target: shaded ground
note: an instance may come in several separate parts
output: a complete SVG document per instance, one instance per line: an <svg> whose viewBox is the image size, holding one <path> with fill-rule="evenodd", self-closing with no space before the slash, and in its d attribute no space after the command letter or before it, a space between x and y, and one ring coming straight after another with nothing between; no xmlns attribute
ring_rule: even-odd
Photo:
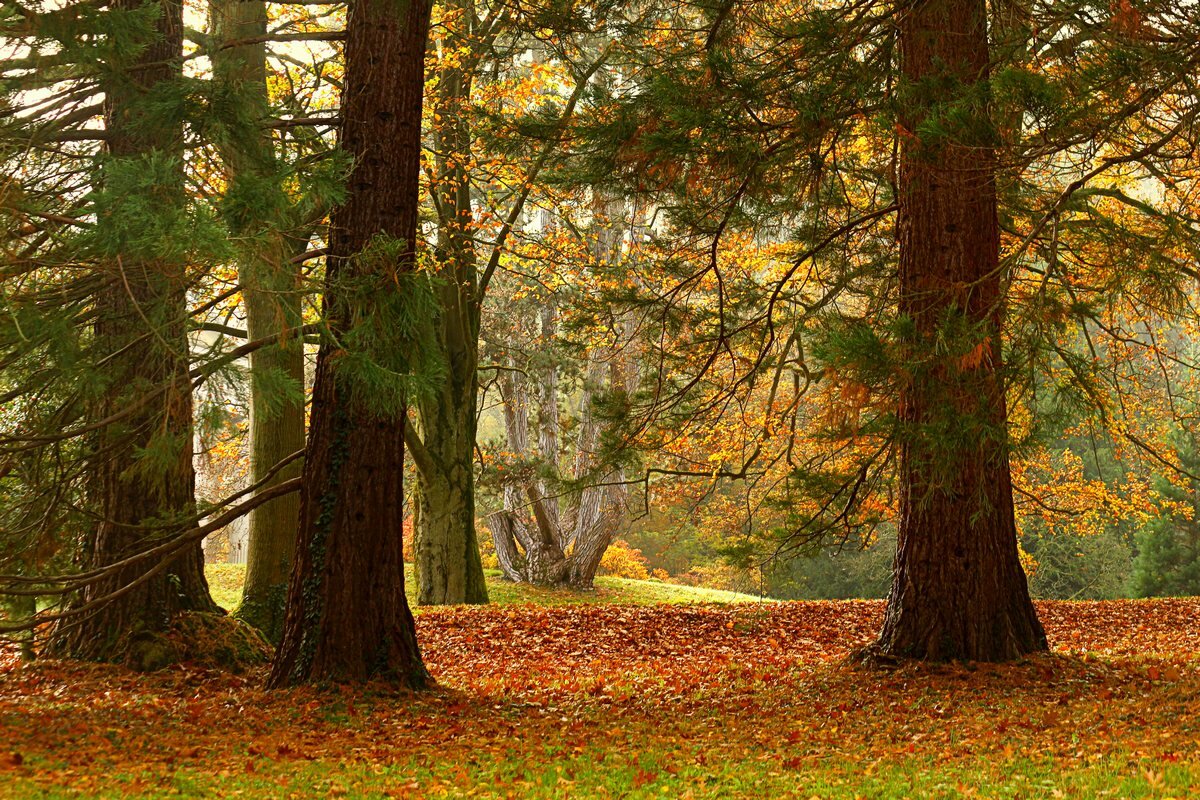
<svg viewBox="0 0 1200 800"><path fill-rule="evenodd" d="M871 639L883 608L877 602L818 602L692 607L574 606L435 610L422 613L417 622L427 661L442 688L420 697L368 691L260 690L261 675L238 677L179 669L145 677L108 667L55 663L0 667L0 796L72 796L627 797L1200 797L1200 660L1200 600L1039 604L1056 654L1008 666L906 667L888 672L851 669L841 662L850 649Z"/></svg>

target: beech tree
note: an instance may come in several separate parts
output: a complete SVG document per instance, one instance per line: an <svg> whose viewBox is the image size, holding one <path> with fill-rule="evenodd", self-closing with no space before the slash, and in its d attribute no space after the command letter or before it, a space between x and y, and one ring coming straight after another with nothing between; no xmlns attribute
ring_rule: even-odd
<svg viewBox="0 0 1200 800"><path fill-rule="evenodd" d="M266 126L271 109L267 92L267 13L265 4L256 0L214 0L210 6L213 70L222 109L230 109L217 137L218 147L229 180L223 209L239 250L238 275L245 307L246 338L255 341L277 338L277 342L250 353L250 481L267 489L299 475L302 462L295 458L305 446L304 363L299 267L294 262L309 242L300 207L290 202L282 184L286 173L276 153L272 133ZM293 492L250 511L245 581L238 616L264 633L271 641L278 641L282 633L285 598L294 550L299 508L299 496ZM288 457L292 463L276 469Z"/></svg>
<svg viewBox="0 0 1200 800"><path fill-rule="evenodd" d="M428 389L436 379L430 362L421 362L432 318L432 300L423 278L415 274L424 64L431 9L427 0L394 3L356 0L349 6L339 146L353 158L346 200L332 212L324 296L326 327L319 352L302 485L296 560L289 587L285 631L273 664L269 684L278 686L300 682L390 680L418 689L430 682L418 649L413 618L405 596L402 544L404 441L407 396L416 388Z"/></svg>

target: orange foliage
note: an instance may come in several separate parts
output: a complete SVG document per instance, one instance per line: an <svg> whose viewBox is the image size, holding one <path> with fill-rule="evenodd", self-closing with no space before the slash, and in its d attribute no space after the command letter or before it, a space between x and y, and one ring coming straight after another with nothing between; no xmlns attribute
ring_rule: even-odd
<svg viewBox="0 0 1200 800"><path fill-rule="evenodd" d="M647 561L641 550L633 547L623 540L616 540L611 544L602 557L599 570L600 575L611 576L639 580L644 580L650 577L647 567Z"/></svg>
<svg viewBox="0 0 1200 800"><path fill-rule="evenodd" d="M834 761L864 772L945 768L952 775L978 758L1012 767L1035 756L1062 771L1115 755L1136 775L1152 765L1187 767L1196 759L1194 709L1200 681L1195 654L1200 648L1200 600L1037 604L1055 653L1010 665L909 665L873 673L844 667L850 651L872 640L883 616L882 602L820 602L708 607L445 608L418 613L418 633L428 666L443 690L415 698L366 688L263 690L257 678L186 668L140 676L111 665L46 661L23 667L0 657L0 714L7 736L0 754L0 782L17 795L130 796L169 793L181 779L240 783L268 775L271 791L301 795L372 796L384 789L359 785L373 773L406 798L464 794L529 796L529 774L543 774L549 759L565 768L552 790L570 790L571 769L601 761L665 771L676 795L761 796L761 789L711 783L732 765L752 761L799 783L808 768ZM475 786L471 764L504 759L504 779ZM435 768L415 789L410 786L409 763ZM641 754L662 751L672 758L647 765ZM312 774L331 777L319 786L304 782Z"/></svg>

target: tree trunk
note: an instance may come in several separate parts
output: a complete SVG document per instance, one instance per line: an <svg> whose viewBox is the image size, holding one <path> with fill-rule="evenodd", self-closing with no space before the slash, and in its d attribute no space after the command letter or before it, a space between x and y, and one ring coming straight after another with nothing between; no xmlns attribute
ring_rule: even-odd
<svg viewBox="0 0 1200 800"><path fill-rule="evenodd" d="M615 517L621 506L618 487L607 485L610 479L619 476L606 473L597 485L584 486L575 497L565 517L570 528L569 537L573 547L570 564L564 581L577 588L591 589L603 555L613 541L617 528ZM597 452L600 442L601 425L592 406L596 391L604 385L605 376L614 377L618 371L615 366L604 361L604 357L616 359L616 348L602 348L601 352L588 358L588 370L581 405L581 421L578 428L573 476L575 480L585 480L600 466Z"/></svg>
<svg viewBox="0 0 1200 800"><path fill-rule="evenodd" d="M440 284L438 342L449 371L439 393L419 400L420 441L409 440L417 469L417 490L414 494L414 544L419 605L481 603L488 601L476 531L474 478L478 392L478 356L481 313L477 272L469 168L472 158L472 135L468 116L474 59L461 53L473 44L468 30L473 10L468 2L453 0L447 4L443 22L443 47L449 54L439 71L435 111L441 122L434 128L437 206L439 212L436 260Z"/></svg>
<svg viewBox="0 0 1200 800"><path fill-rule="evenodd" d="M484 603L488 601L475 527L474 456L476 414L474 369L458 374L453 365L443 390L431 399L420 401L423 455L416 459L418 482L414 496L414 543L418 582L418 603L422 605ZM458 384L469 375L467 388Z"/></svg>
<svg viewBox="0 0 1200 800"><path fill-rule="evenodd" d="M361 353L342 349L362 325L375 318L374 334L385 340L370 342L367 358L408 347L392 318L400 276L415 267L419 199L423 66L430 16L429 0L395 3L353 0L348 15L340 145L354 158L346 202L332 213L324 308L329 329L319 351L302 491L296 559L290 582L284 635L271 669L270 686L316 681L353 682L382 679L421 689L430 679L419 654L413 618L405 597L403 563L403 481L405 409L402 402L382 402L348 362L361 361ZM387 247L398 242L400 253L394 258Z"/></svg>
<svg viewBox="0 0 1200 800"><path fill-rule="evenodd" d="M535 475L522 475L504 484L504 510L489 515L488 522L501 566L508 578L537 585L554 585L560 583L568 565L563 549L564 534L561 529L556 500L549 500L546 482ZM501 381L508 451L524 458L530 455L528 416L529 394L525 376L517 370L510 354L514 369L506 371ZM547 412L547 402L557 408L556 371L543 368L538 372L542 382L538 389L541 411L538 430L539 458L550 462L546 452L557 455L557 412ZM546 337L547 316L543 313L543 340L548 346L551 340ZM521 549L520 555L515 551L518 543Z"/></svg>
<svg viewBox="0 0 1200 800"><path fill-rule="evenodd" d="M537 366L538 452L541 460L556 477L560 468L560 432L561 424L559 404L559 354L556 350L558 334L558 297L551 295L545 299L540 312L540 325L539 362ZM568 544L562 532L558 493L547 479L537 478L529 494L535 519L547 545L554 544L560 551ZM553 229L552 223L545 223L545 230Z"/></svg>
<svg viewBox="0 0 1200 800"><path fill-rule="evenodd" d="M902 71L914 99L901 121L904 134L900 174L900 314L914 323L906 345L919 363L901 394L900 515L894 578L878 648L884 655L934 660L1004 661L1047 648L1046 639L1031 602L1018 555L1007 445L1005 388L1001 372L1002 278L1000 274L994 151L988 134L987 108L980 92L989 75L985 0L921 0L899 14ZM974 122L946 135L943 125L926 125L931 114L950 107L975 116Z"/></svg>
<svg viewBox="0 0 1200 800"><path fill-rule="evenodd" d="M184 206L182 162L164 163L163 156L182 158L181 126L142 112L146 94L180 76L182 48L182 5L172 0L162 0L153 38L124 71L116 72L105 88L105 118L109 159L100 180L108 187L115 172L143 169L160 180L144 190L152 196L107 198L115 206L100 216L99 225L110 225L112 275L96 295L95 347L109 381L94 416L101 420L129 407L134 399L162 390L159 396L119 423L98 432L92 457L92 485L100 522L91 543L90 568L101 568L141 549L164 532L141 526L164 525L195 512L192 425L186 264L157 257L137 236L141 231L125 230L144 203L171 215ZM199 541L175 557L165 569L142 581L150 564L129 565L88 586L77 602L84 604L127 590L94 611L68 621L56 630L49 649L56 655L93 660L124 660L136 667L155 668L171 660L160 638L174 614L185 609L221 613L208 593ZM114 11L135 11L147 5L141 0L113 0Z"/></svg>
<svg viewBox="0 0 1200 800"><path fill-rule="evenodd" d="M563 582L575 588L588 590L593 588L596 575L604 554L612 543L616 530L616 522L610 513L599 519L576 542L571 554L571 558L563 577Z"/></svg>
<svg viewBox="0 0 1200 800"><path fill-rule="evenodd" d="M220 151L228 174L227 213L231 232L240 245L239 272L250 341L279 336L279 344L255 350L250 357L251 420L250 431L251 483L258 483L279 462L305 447L303 339L282 334L301 325L299 274L289 260L295 245L287 239L288 200L279 181L271 136L260 126L269 116L266 77L266 44L259 40L267 33L266 7L262 0L217 0L211 7L213 37L216 42L252 42L232 47L217 47L212 54L214 74L222 90L246 105L245 126L231 125L220 139ZM287 584L294 553L300 499L294 492L250 511L246 576L238 617L258 628L271 642L278 642L282 633ZM264 489L300 475L301 463L297 461L278 471Z"/></svg>
<svg viewBox="0 0 1200 800"><path fill-rule="evenodd" d="M3 598L2 604L8 619L15 623L23 623L33 619L37 613L37 598L32 595L10 595ZM11 634L12 638L18 645L22 659L28 661L36 659L35 639L34 630L25 630Z"/></svg>
<svg viewBox="0 0 1200 800"><path fill-rule="evenodd" d="M521 540L520 521L516 515L506 510L501 510L488 515L486 523L491 532L499 564L505 578L511 581L520 582L525 581L525 561L516 544Z"/></svg>

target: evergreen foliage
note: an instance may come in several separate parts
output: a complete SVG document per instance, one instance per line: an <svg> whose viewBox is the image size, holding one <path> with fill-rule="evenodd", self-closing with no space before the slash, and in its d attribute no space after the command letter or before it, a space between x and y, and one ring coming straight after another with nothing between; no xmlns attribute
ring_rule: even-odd
<svg viewBox="0 0 1200 800"><path fill-rule="evenodd" d="M1192 476L1183 486L1161 477L1156 483L1160 498L1157 515L1137 534L1131 586L1132 594L1137 597L1200 595L1200 483ZM1200 452L1194 432L1176 433L1176 455L1182 468L1195 476L1200 468Z"/></svg>

